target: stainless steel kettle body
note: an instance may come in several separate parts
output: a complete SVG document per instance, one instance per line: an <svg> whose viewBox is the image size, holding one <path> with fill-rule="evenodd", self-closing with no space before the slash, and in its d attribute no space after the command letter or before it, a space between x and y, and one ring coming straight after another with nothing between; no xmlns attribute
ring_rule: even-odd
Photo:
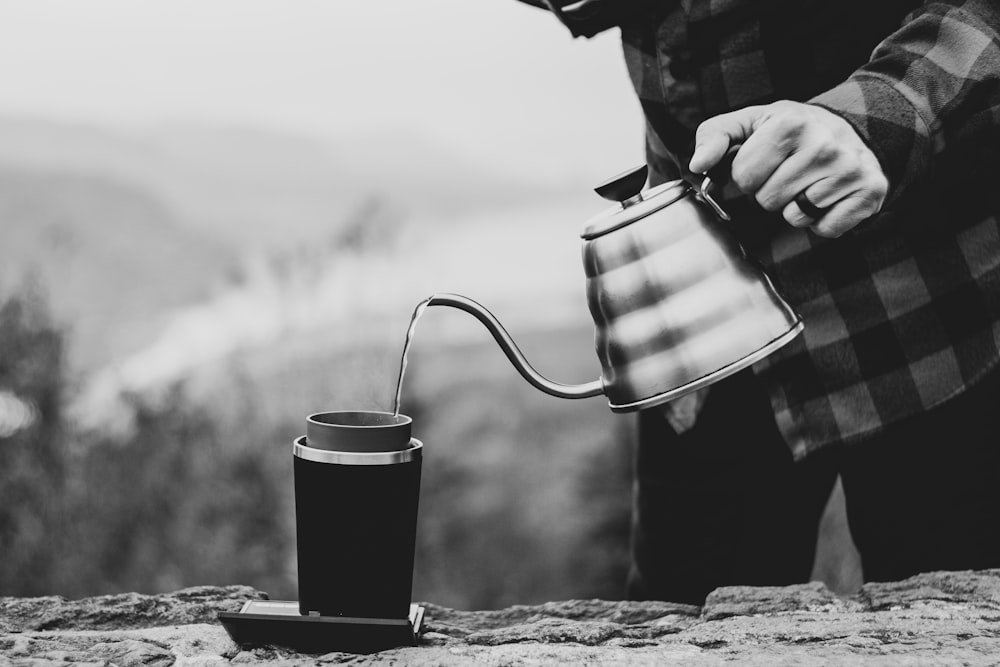
<svg viewBox="0 0 1000 667"><path fill-rule="evenodd" d="M596 188L599 194L620 203L590 220L584 227L582 252L588 305L595 324L595 346L603 370L600 380L582 385L564 385L549 381L533 370L499 322L478 303L457 295L433 295L428 304L458 307L472 314L488 327L515 367L537 388L559 397L576 398L605 394L613 411L624 412L655 406L699 389L751 365L792 340L803 328L802 321L779 295L763 270L749 259L733 235L726 228L728 217L708 193L708 179L697 188L684 181L673 181L642 192L647 171L644 167L617 176Z"/></svg>
<svg viewBox="0 0 1000 667"><path fill-rule="evenodd" d="M748 257L727 227L728 217L709 195L707 178L699 189L682 180L667 183L640 194L623 183L634 171L600 188L606 196L620 199L620 206L591 220L584 229L583 259L589 308L596 327L595 345L603 370L603 386L613 411L627 411L656 405L689 393L753 364L791 340L803 329L801 320L778 294L764 271Z"/></svg>

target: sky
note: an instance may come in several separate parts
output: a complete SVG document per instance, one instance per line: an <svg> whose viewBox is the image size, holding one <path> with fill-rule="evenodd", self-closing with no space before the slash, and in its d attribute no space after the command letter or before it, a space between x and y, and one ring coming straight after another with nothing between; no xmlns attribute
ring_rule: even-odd
<svg viewBox="0 0 1000 667"><path fill-rule="evenodd" d="M508 170L563 171L597 181L642 161L641 119L624 67L617 30L590 40L573 40L562 26L544 12L511 0L89 0L0 0L0 116L24 116L132 127L175 121L258 126L334 139L350 135L380 137L411 133Z"/></svg>

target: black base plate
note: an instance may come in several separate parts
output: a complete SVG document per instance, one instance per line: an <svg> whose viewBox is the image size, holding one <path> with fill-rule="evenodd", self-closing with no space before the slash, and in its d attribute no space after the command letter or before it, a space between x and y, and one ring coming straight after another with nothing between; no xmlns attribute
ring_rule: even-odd
<svg viewBox="0 0 1000 667"><path fill-rule="evenodd" d="M240 612L219 612L218 617L232 639L242 647L270 645L287 647L303 653L327 653L335 651L366 654L403 646L415 646L422 630L424 608L414 604L410 605L409 617L405 619L392 619L316 616L300 615L298 602L253 600L246 602Z"/></svg>

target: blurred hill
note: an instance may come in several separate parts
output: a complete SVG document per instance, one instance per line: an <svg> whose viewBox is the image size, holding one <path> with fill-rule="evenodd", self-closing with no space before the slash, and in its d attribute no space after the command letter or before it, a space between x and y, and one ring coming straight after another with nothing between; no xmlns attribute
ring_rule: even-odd
<svg viewBox="0 0 1000 667"><path fill-rule="evenodd" d="M309 138L250 128L172 125L136 130L116 130L31 119L0 118L0 286L14 284L28 273L47 289L55 316L74 330L71 365L84 370L99 368L148 346L188 309L227 300L231 292L247 293L247 276L261 269L307 279L327 270L333 256L399 252L400 243L410 250L416 237L435 247L439 256L454 253L464 277L476 270L476 252L498 253L496 235L487 246L477 241L476 227L496 225L499 215L524 222L523 211L555 206L567 199L570 186L556 178L546 183L534 183L468 163L414 136L356 137L333 145ZM385 258L376 273L356 276L383 307L400 308L377 297L391 290L396 277L386 272L393 260ZM460 269L439 258L420 272L451 277ZM516 223L498 241L513 247L524 242L512 236ZM403 312L425 294L403 292ZM462 281L442 279L432 289L452 289L449 284ZM577 246L570 236L565 248L575 255ZM399 268L413 274L412 260ZM580 217L572 212L567 218L576 226Z"/></svg>
<svg viewBox="0 0 1000 667"><path fill-rule="evenodd" d="M154 335L170 309L207 297L209 289L235 260L228 246L183 227L170 209L146 191L102 176L80 172L19 169L4 165L0 172L0 286L12 286L26 279L40 283L59 319L73 329L73 357L87 367L106 363L116 356L139 348Z"/></svg>
<svg viewBox="0 0 1000 667"><path fill-rule="evenodd" d="M528 204L566 192L568 185L556 179L540 184L473 164L416 136L405 134L352 137L335 143L259 128L174 124L129 131L35 120L0 118L0 165L7 169L58 170L111 180L146 192L174 211L179 223L197 233L242 248L278 247L303 242L338 225L361 201L378 195L409 212L443 219L476 209Z"/></svg>

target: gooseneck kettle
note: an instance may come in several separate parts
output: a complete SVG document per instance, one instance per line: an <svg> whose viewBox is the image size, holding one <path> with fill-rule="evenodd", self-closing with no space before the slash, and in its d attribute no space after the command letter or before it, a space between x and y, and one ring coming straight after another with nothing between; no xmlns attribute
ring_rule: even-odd
<svg viewBox="0 0 1000 667"><path fill-rule="evenodd" d="M585 223L582 250L588 306L595 324L595 346L602 369L601 378L581 385L565 385L548 380L533 369L499 321L482 305L461 295L434 294L426 305L455 307L471 314L486 326L517 370L536 388L560 398L583 398L606 394L613 412L627 412L662 404L704 387L753 364L791 341L804 329L800 316L783 300L763 270L750 259L728 228L729 217L709 192L713 180L707 176L698 186L679 179L643 191L648 169L644 166L618 175L595 188L598 194L617 203Z"/></svg>

